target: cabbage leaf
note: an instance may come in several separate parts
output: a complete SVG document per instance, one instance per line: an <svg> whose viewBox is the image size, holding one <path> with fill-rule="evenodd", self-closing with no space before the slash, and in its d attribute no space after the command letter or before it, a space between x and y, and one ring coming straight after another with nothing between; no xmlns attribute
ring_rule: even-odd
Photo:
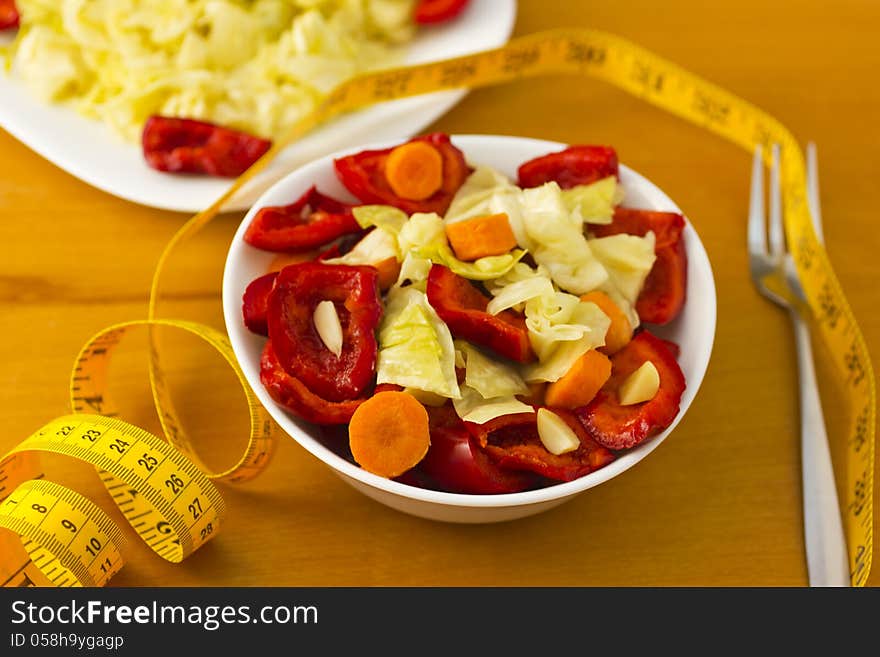
<svg viewBox="0 0 880 657"><path fill-rule="evenodd" d="M514 366L488 356L467 342L456 341L456 348L463 354L465 365L465 384L477 391L486 399L509 396L524 395L530 393L528 387Z"/></svg>
<svg viewBox="0 0 880 657"><path fill-rule="evenodd" d="M595 303L588 302L579 302L571 311L568 317L566 331L581 330L580 336L573 339L560 339L543 345L543 354L537 363L523 366L523 377L527 382L544 381L552 382L556 381L568 372L576 360L589 350L605 344L605 336L610 325L610 320Z"/></svg>
<svg viewBox="0 0 880 657"><path fill-rule="evenodd" d="M597 288L608 279L608 274L601 262L594 256L583 232L583 224L577 217L573 218L564 201L558 183L550 182L541 186L523 190L523 216L526 230L533 243L530 252L536 263L546 268L554 282L565 291L580 295Z"/></svg>
<svg viewBox="0 0 880 657"><path fill-rule="evenodd" d="M534 413L534 408L512 396L485 399L478 391L464 384L461 388L461 398L453 400L453 405L457 414L462 420L478 424L482 424L500 416L527 412Z"/></svg>
<svg viewBox="0 0 880 657"><path fill-rule="evenodd" d="M377 362L377 383L393 383L405 388L409 387L455 399L461 396L455 370L455 349L452 337L446 324L442 322L428 302L425 294L411 287L390 290L384 315L379 328L379 348Z"/></svg>
<svg viewBox="0 0 880 657"><path fill-rule="evenodd" d="M622 188L614 176L610 176L587 185L580 185L560 191L563 201L575 223L604 224L609 224L613 221L614 208L622 202L623 198Z"/></svg>
<svg viewBox="0 0 880 657"><path fill-rule="evenodd" d="M608 274L610 283L630 305L634 305L655 261L655 235L650 231L643 237L626 234L618 234L589 240L590 247L595 257L601 262Z"/></svg>

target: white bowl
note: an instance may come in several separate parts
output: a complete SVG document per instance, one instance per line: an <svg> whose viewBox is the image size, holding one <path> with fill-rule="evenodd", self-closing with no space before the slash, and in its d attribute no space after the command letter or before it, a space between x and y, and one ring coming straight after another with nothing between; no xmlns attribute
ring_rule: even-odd
<svg viewBox="0 0 880 657"><path fill-rule="evenodd" d="M660 445L671 433L687 411L701 385L712 350L716 320L716 296L712 271L704 248L690 222L685 228L684 236L688 260L687 299L682 313L671 324L656 328L656 333L679 344L681 349L679 361L687 382L677 417L665 431L633 449L621 454L609 465L573 481L525 492L493 495L454 494L418 488L380 477L360 468L339 456L320 442L320 429L295 417L274 401L260 382L259 359L265 339L248 331L243 324L241 313L242 294L251 281L266 272L275 255L250 246L243 241L244 232L259 206L289 204L315 183L322 192L344 199L355 200L336 178L333 167L334 157L368 148L384 148L395 144L385 143L353 148L318 159L294 171L266 191L245 217L232 242L226 261L223 284L223 301L225 321L233 349L254 392L280 427L345 481L371 498L403 512L431 519L454 522L479 523L509 520L534 514L552 508L632 467ZM517 166L526 160L564 148L564 144L533 139L501 136L463 135L452 137L453 143L463 150L469 162L492 166L515 179ZM626 193L625 205L638 208L682 212L671 199L647 179L622 164L619 176Z"/></svg>

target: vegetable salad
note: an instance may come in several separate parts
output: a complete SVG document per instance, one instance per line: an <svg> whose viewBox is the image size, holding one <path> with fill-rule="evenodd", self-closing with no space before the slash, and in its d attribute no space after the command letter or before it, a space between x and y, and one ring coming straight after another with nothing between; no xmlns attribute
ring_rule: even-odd
<svg viewBox="0 0 880 657"><path fill-rule="evenodd" d="M247 243L279 253L271 271L249 285L243 299L244 320L249 329L268 337L261 364L261 379L274 399L301 418L323 425L347 425L351 458L369 471L422 486L464 493L512 492L578 478L613 461L618 452L635 446L663 430L676 417L685 382L676 360L678 347L653 335L645 324L671 322L684 305L686 265L682 215L623 208L616 153L608 147L575 146L521 164L516 182L494 169L468 160L445 134L432 134L383 150L363 151L335 160L337 177L360 203L331 199L313 188L288 206L259 208L245 233Z"/></svg>
<svg viewBox="0 0 880 657"><path fill-rule="evenodd" d="M392 64L399 56L399 46L409 41L416 32L416 0L16 0L7 10L16 11L16 21L8 20L0 29L18 27L18 12L22 26L8 59L13 72L34 94L48 102L65 102L87 116L106 122L127 141L138 141L148 118L154 115L201 120L271 139L310 111L337 84L367 69Z"/></svg>

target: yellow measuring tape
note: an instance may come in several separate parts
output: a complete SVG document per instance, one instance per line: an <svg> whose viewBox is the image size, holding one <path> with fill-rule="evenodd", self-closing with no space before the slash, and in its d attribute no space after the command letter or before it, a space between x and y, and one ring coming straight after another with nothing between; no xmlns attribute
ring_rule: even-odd
<svg viewBox="0 0 880 657"><path fill-rule="evenodd" d="M11 531L0 533L0 580L7 584L102 585L122 566L122 532L103 511L71 489L39 479L38 452L56 452L94 465L123 515L152 550L170 561L179 561L216 535L223 518L223 501L211 479L234 482L256 477L269 461L275 445L271 422L249 388L224 335L201 324L156 318L163 268L174 248L213 219L225 203L288 145L330 118L379 102L448 89L479 87L547 74L572 74L599 78L752 151L760 144L769 158L771 144L780 144L786 236L819 333L834 361L849 403L850 425L848 436L844 507L852 585L864 585L871 567L873 522L873 476L876 399L875 381L865 342L823 248L816 238L807 205L804 158L796 139L779 121L742 99L615 35L585 29L551 31L518 38L502 48L439 62L363 75L338 86L316 110L296 125L210 207L191 218L172 239L160 258L152 284L148 320L110 327L90 340L77 360L71 382L72 406L76 414L53 420L6 455L0 465L0 527ZM175 412L162 373L155 327L180 328L203 339L220 352L239 377L252 415L249 445L238 464L226 472L212 473L199 461ZM105 373L112 349L130 330L147 329L151 336L151 386L167 442L115 418L106 392Z"/></svg>

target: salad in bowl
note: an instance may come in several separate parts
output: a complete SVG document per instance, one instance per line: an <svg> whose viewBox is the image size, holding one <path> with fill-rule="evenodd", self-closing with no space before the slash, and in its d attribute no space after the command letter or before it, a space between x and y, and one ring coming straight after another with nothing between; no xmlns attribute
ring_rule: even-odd
<svg viewBox="0 0 880 657"><path fill-rule="evenodd" d="M627 181L642 178L619 164L615 150L609 146L565 145L503 137L454 137L435 132L400 143L336 154L294 172L295 185L279 183L247 214L230 252L224 284L224 307L234 347L255 390L290 433L356 485L430 502L495 506L560 501L629 467L655 447L679 420L703 377L714 332L714 292L704 250L689 248L692 230L681 212L632 205ZM709 273L709 289L694 287L710 318L692 344L683 343L696 316L685 322L693 279L691 252L698 253L697 274ZM510 162L513 151L529 155Z"/></svg>

